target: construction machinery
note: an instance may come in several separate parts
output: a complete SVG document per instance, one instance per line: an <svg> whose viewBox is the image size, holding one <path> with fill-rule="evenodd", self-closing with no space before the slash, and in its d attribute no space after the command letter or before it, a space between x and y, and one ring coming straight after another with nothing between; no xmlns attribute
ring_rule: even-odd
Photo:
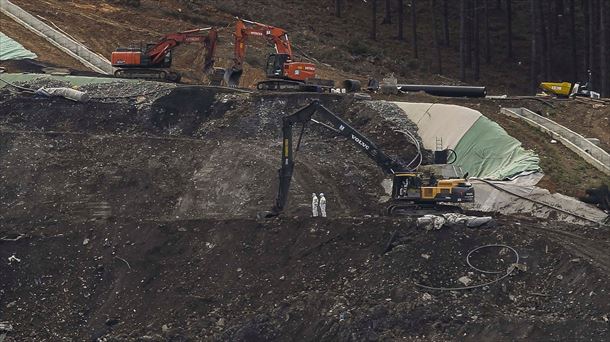
<svg viewBox="0 0 610 342"><path fill-rule="evenodd" d="M546 94L564 98L580 96L581 97L599 98L600 94L589 89L589 86L591 77L591 73L589 71L589 82L582 83L558 82L540 82L539 88Z"/></svg>
<svg viewBox="0 0 610 342"><path fill-rule="evenodd" d="M283 142L278 192L274 205L270 211L263 212L258 214L259 218L268 218L277 216L282 212L286 204L294 167L293 136L293 125L302 124L301 132L297 144L295 152L299 150L305 127L309 122L315 123L347 138L370 157L384 172L393 178L392 195L387 212L391 215L413 214L417 215L440 211L461 211L456 205L447 205L442 203L457 203L474 202L474 188L465 178L445 179L437 179L434 173L416 171L411 165L406 165L391 158L378 148L375 144L338 116L331 112L318 101L313 101L308 105L283 118L282 132L283 136ZM317 113L326 123L312 118Z"/></svg>
<svg viewBox="0 0 610 342"><path fill-rule="evenodd" d="M274 44L276 52L268 56L265 71L268 79L257 83L257 90L286 90L309 91L322 91L329 90L335 85L333 80L324 80L316 78L316 64L295 60L292 48L287 32L283 29L252 21L240 19L235 23L234 44L234 57L232 67L226 70L224 80L229 87L237 87L243 71L243 64L246 54L246 44L249 37L262 37Z"/></svg>
<svg viewBox="0 0 610 342"><path fill-rule="evenodd" d="M158 43L148 44L144 47L130 48L119 48L112 52L111 61L113 67L117 68L114 73L115 77L128 78L135 78L161 80L176 82L180 82L181 74L168 70L171 66L173 49L182 44L197 43L203 43L205 52L203 71L208 74L213 71L214 57L218 35L216 30L212 28L201 28L181 32L166 34Z"/></svg>

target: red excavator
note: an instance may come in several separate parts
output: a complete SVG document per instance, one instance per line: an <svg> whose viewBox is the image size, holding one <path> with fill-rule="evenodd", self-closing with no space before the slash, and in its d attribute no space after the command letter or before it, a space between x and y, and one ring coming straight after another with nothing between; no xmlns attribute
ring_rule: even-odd
<svg viewBox="0 0 610 342"><path fill-rule="evenodd" d="M231 87L237 87L243 71L243 63L246 52L247 37L262 37L274 44L276 52L268 57L266 67L266 74L269 80L262 81L257 84L257 90L290 90L321 91L328 90L334 86L334 81L316 79L316 66L312 63L295 61L290 42L286 30L257 22L240 19L236 23L235 30L234 63L232 67L226 71L224 79L226 84Z"/></svg>
<svg viewBox="0 0 610 342"><path fill-rule="evenodd" d="M115 77L128 78L136 78L162 80L176 82L180 82L181 74L169 70L172 60L172 52L174 48L183 43L203 43L205 51L204 72L209 73L213 71L215 49L218 35L216 30L212 28L200 28L176 33L166 34L157 44L147 44L146 47L134 48L118 48L112 53L111 60L113 67L118 68L114 73Z"/></svg>

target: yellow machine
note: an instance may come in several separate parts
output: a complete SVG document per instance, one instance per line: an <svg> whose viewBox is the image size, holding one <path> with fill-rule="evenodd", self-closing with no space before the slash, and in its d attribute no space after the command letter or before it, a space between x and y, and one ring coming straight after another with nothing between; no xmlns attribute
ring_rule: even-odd
<svg viewBox="0 0 610 342"><path fill-rule="evenodd" d="M543 90L543 92L561 97L570 97L572 88L572 83L568 82L563 82L559 83L555 82L542 82L539 87Z"/></svg>

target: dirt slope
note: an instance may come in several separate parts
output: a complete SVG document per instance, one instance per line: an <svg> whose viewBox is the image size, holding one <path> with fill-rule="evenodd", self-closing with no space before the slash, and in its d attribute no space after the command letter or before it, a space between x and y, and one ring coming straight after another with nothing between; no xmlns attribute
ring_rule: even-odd
<svg viewBox="0 0 610 342"><path fill-rule="evenodd" d="M385 117L392 109L339 95L297 94L257 94L208 88L141 83L129 86L113 84L84 86L95 99L83 105L60 99L42 99L3 90L0 108L0 238L25 235L17 241L0 241L0 321L8 321L14 328L5 341L85 340L103 338L109 341L151 340L155 341L222 340L228 341L293 340L446 340L459 335L471 340L570 339L602 340L608 337L606 318L610 305L607 299L609 262L606 251L610 240L607 230L542 222L516 217L499 218L496 226L475 230L458 227L429 232L416 228L412 220L381 217L383 192L380 183L384 176L357 148L317 127L308 128L300 151L288 208L282 219L254 221L255 212L268 209L274 200L281 142L280 117L316 98L360 129L390 154L406 159L413 153ZM472 272L463 262L468 250L488 243L504 243L516 247L528 270L482 289L458 293L424 290L413 283L452 288L463 275L480 284L496 277ZM475 263L485 269L507 270L513 256L495 249L476 256ZM325 192L331 218L323 220L308 219L311 192ZM381 256L393 231L400 231L390 252ZM145 85L155 88L147 96L137 96Z"/></svg>
<svg viewBox="0 0 610 342"><path fill-rule="evenodd" d="M19 224L2 225L4 231L27 233L26 237L16 242L1 242L0 257L3 261L13 254L22 262L0 263L2 319L13 323L15 331L8 339L38 341L67 338L82 340L103 337L111 341L151 340L156 341L216 340L229 341L299 341L424 340L441 341L460 336L469 341L549 340L562 341L584 340L599 341L610 337L606 320L610 305L607 294L610 265L606 253L610 236L605 232L578 229L578 235L547 235L545 224L512 218L500 219L495 229L469 230L461 227L432 232L416 229L411 221L382 218L347 218L323 220L284 218L270 221L236 220L148 220L137 221L113 220L90 223L44 222L30 228ZM470 291L446 292L421 289L413 283L452 287L460 285L458 278L467 275L477 284L496 279L495 275L484 276L466 267L465 256L470 249L489 243L503 243L515 247L527 269L491 286ZM492 249L473 255L472 262L479 268L504 271L514 256ZM393 230L401 231L400 241L388 254L380 255ZM571 228L557 223L553 230Z"/></svg>

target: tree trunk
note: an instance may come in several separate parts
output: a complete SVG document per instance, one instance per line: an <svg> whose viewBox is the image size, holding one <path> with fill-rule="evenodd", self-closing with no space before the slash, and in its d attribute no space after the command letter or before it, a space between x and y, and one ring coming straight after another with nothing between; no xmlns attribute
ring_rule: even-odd
<svg viewBox="0 0 610 342"><path fill-rule="evenodd" d="M460 3L460 79L462 82L466 82L466 71L465 66L466 50L465 52L466 46L466 4L466 0L461 0Z"/></svg>
<svg viewBox="0 0 610 342"><path fill-rule="evenodd" d="M537 75L538 74L537 67L537 37L536 8L536 0L530 0L530 12L531 18L530 22L531 40L531 47L530 70L530 91L534 94L536 94L538 88Z"/></svg>
<svg viewBox="0 0 610 342"><path fill-rule="evenodd" d="M507 55L509 59L513 59L513 46L512 42L513 38L512 29L512 0L506 0L506 8L507 14L506 18L507 22Z"/></svg>
<svg viewBox="0 0 610 342"><path fill-rule="evenodd" d="M417 21L416 4L416 0L411 0L411 9L412 31L412 43L413 55L415 59L419 58L418 48L417 31Z"/></svg>
<svg viewBox="0 0 610 342"><path fill-rule="evenodd" d="M398 0L398 39L402 41L404 38L404 1L402 0Z"/></svg>
<svg viewBox="0 0 610 342"><path fill-rule="evenodd" d="M485 27L485 62L488 64L492 63L491 62L491 54L490 33L489 12L489 0L483 0L484 2Z"/></svg>
<svg viewBox="0 0 610 342"><path fill-rule="evenodd" d="M589 21L589 35L590 39L589 52L589 61L590 79L589 90L594 90L597 85L597 73L595 60L596 50L596 46L595 42L597 41L595 34L596 18L595 14L596 10L595 1L593 0L588 0L589 12L590 15L588 19Z"/></svg>
<svg viewBox="0 0 610 342"><path fill-rule="evenodd" d="M341 16L341 1L343 0L335 0L335 16L340 18Z"/></svg>
<svg viewBox="0 0 610 342"><path fill-rule="evenodd" d="M585 64L585 74L589 76L590 68L590 59L589 54L591 43L591 38L589 35L589 29L588 22L590 15L589 0L583 0L582 4L584 13L584 21L583 25L584 29L585 45L584 51L585 57L584 56Z"/></svg>
<svg viewBox="0 0 610 342"><path fill-rule="evenodd" d="M560 22L563 17L565 13L564 8L564 4L563 0L555 0L555 8L554 29L554 35L555 39L559 38L561 34L560 27Z"/></svg>
<svg viewBox="0 0 610 342"><path fill-rule="evenodd" d="M372 20L371 25L372 23L371 30L371 38L372 40L376 40L377 38L377 23L376 19L377 15L377 0L372 0Z"/></svg>
<svg viewBox="0 0 610 342"><path fill-rule="evenodd" d="M539 19L541 43L542 51L541 59L542 59L543 72L544 80L546 81L550 80L551 76L551 58L550 45L549 30L546 24L547 20L545 20L545 10L543 6L543 2L539 0L538 1Z"/></svg>
<svg viewBox="0 0 610 342"><path fill-rule="evenodd" d="M473 55L474 53L473 60L473 73L474 79L478 81L480 77L480 28L479 11L478 4L479 4L478 0L473 0Z"/></svg>
<svg viewBox="0 0 610 342"><path fill-rule="evenodd" d="M608 65L607 52L608 48L607 25L607 14L606 1L601 0L600 3L599 13L600 17L600 70L601 88L601 92L603 97L609 97L610 89L608 89Z"/></svg>
<svg viewBox="0 0 610 342"><path fill-rule="evenodd" d="M572 82L578 82L578 67L577 48L576 27L575 0L570 0L570 31L571 47L571 51L572 73L571 71L572 78Z"/></svg>
<svg viewBox="0 0 610 342"><path fill-rule="evenodd" d="M466 21L465 25L466 39L465 44L466 42L465 52L466 50L466 68L472 68L472 55L473 37L472 4L472 0L466 0Z"/></svg>
<svg viewBox="0 0 610 342"><path fill-rule="evenodd" d="M438 27L437 22L437 17L436 0L430 0L431 9L432 13L432 17L434 32L434 41L436 56L437 72L442 75L442 58L440 44L440 39Z"/></svg>
<svg viewBox="0 0 610 342"><path fill-rule="evenodd" d="M386 0L385 3L385 14L382 24L391 24L391 14L392 10L391 6L392 4L392 0Z"/></svg>
<svg viewBox="0 0 610 342"><path fill-rule="evenodd" d="M450 38L449 19L448 0L443 0L443 27L444 45L446 46L450 46Z"/></svg>

